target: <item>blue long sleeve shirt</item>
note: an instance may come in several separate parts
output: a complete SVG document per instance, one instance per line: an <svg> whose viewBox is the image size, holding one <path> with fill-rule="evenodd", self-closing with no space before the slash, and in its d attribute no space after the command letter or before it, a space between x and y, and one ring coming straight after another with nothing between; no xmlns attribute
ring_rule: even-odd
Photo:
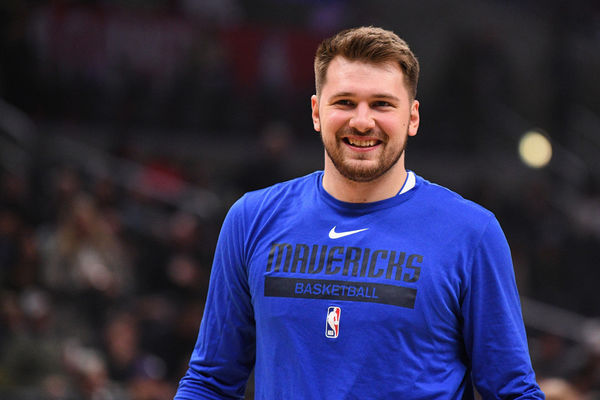
<svg viewBox="0 0 600 400"><path fill-rule="evenodd" d="M509 248L494 214L442 187L417 176L413 188L390 199L371 203L345 203L334 198L322 188L322 171L245 195L232 206L223 224L215 254L208 296L197 342L186 374L182 379L175 399L242 399L249 374L255 368L255 399L473 399L473 384L484 399L544 399L531 366Z"/></svg>

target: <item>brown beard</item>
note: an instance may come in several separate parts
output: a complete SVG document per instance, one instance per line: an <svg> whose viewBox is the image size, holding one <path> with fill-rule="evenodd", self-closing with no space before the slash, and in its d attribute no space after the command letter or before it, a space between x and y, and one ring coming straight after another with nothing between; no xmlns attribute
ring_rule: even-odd
<svg viewBox="0 0 600 400"><path fill-rule="evenodd" d="M374 136L383 138L381 145L384 146L383 153L379 159L377 165L373 167L355 167L347 164L340 147L344 146L342 138L350 135L359 136L372 136L372 131L362 133L352 128L345 127L336 132L335 147L325 145L325 142L323 141L326 153L339 173L347 179L357 182L370 182L382 176L393 167L397 163L404 152L406 145L406 140L402 145L401 149L396 153L388 154L389 149L387 148L389 141L385 140L388 136L384 133Z"/></svg>

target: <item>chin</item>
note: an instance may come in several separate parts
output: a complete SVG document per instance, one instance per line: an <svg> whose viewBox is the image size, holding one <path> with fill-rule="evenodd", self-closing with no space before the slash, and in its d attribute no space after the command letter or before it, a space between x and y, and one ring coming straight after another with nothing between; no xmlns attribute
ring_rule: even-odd
<svg viewBox="0 0 600 400"><path fill-rule="evenodd" d="M359 169L355 168L343 168L338 170L341 175L350 180L356 182L368 182L373 181L382 176L386 171L379 169L367 169L363 168Z"/></svg>

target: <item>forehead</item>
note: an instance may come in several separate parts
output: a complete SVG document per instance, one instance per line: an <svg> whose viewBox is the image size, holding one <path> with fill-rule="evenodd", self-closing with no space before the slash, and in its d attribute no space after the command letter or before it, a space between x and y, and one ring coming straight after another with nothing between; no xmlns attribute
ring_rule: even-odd
<svg viewBox="0 0 600 400"><path fill-rule="evenodd" d="M337 56L331 61L326 74L326 78L323 87L323 92L334 92L341 91L353 93L373 91L378 92L386 91L393 92L397 95L403 93L407 93L404 80L404 74L400 66L391 61L377 64L358 60L350 60L341 56Z"/></svg>

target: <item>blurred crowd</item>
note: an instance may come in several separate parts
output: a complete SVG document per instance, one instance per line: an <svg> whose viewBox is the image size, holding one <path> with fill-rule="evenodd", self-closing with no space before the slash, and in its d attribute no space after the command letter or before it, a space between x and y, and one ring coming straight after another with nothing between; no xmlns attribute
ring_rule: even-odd
<svg viewBox="0 0 600 400"><path fill-rule="evenodd" d="M9 132L4 107L0 116L0 275L0 398L20 400L161 400L171 398L187 366L201 320L214 248L227 207L241 194L321 167L319 148L315 164L302 143L319 144L311 129L308 98L312 92L312 52L322 36L347 24L386 22L386 7L361 8L360 2L338 0L320 1L168 0L107 2L99 1L32 1L5 1L0 6L0 97L26 113L34 123L33 143L19 143L19 132ZM600 180L597 167L598 130L583 129L589 135L575 135L583 108L590 116L597 112L597 97L581 92L583 75L595 65L590 52L581 66L570 50L598 42L598 6L565 9L552 1L553 18L564 18L548 36L565 52L540 54L538 66L549 68L534 77L517 72L500 33L459 31L452 37L453 48L445 52L427 42L425 33L408 37L426 62L422 88L422 132L410 146L409 167L428 178L450 187L495 212L511 245L518 286L522 295L593 320L600 318L600 271L596 257L600 241ZM534 368L549 400L590 400L600 398L600 332L593 324L581 340L538 327L528 327ZM522 119L530 119L547 128L557 143L582 157L575 163L563 154L563 165L523 177L518 169L507 170L502 180L492 179L481 170L494 168L494 157L481 169L462 163L491 148L499 154L514 144L506 132L523 128ZM70 135L83 142L95 143L108 162L99 170L90 167L93 152L68 149L51 137ZM449 167L432 162L443 152L452 154L463 179L445 181ZM93 132L72 134L73 126L94 127L110 139L100 140ZM126 169L112 165L116 162L140 169L132 178L121 175ZM11 152L15 145L28 155L15 165ZM409 36L414 18L400 14ZM531 2L524 2L519 11L534 14ZM191 132L200 140L177 141ZM553 85L537 80L546 74ZM430 153L434 156L420 160L416 155ZM521 89L519 79L531 85Z"/></svg>
<svg viewBox="0 0 600 400"><path fill-rule="evenodd" d="M4 172L2 178L0 217L0 327L0 397L20 399L165 399L172 396L176 382L182 376L194 345L208 282L211 255L215 232L212 224L182 212L165 210L165 218L146 217L144 224L154 224L149 231L136 224L147 211L149 200L138 194L120 192L109 180L91 182L68 167L44 175L45 189L40 192L33 189L27 179Z"/></svg>

